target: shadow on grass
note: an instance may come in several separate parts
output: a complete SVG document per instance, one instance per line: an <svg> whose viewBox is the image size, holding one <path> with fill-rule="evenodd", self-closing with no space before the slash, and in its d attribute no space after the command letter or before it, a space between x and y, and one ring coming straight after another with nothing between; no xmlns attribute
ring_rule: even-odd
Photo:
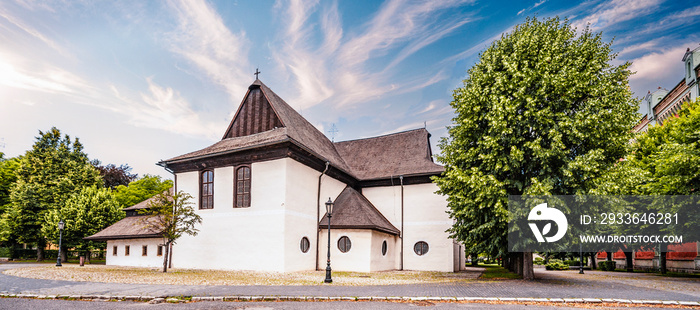
<svg viewBox="0 0 700 310"><path fill-rule="evenodd" d="M523 277L515 273L514 273L496 264L479 264L478 267L484 267L485 270L479 278L481 280L503 280L516 279L520 279Z"/></svg>

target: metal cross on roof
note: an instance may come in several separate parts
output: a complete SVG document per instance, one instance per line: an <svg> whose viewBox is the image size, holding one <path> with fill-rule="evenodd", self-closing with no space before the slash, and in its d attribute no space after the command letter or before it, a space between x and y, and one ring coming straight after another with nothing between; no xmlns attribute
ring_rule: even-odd
<svg viewBox="0 0 700 310"><path fill-rule="evenodd" d="M257 69L259 68L256 68L256 72L253 74L257 77L255 78L258 79L258 76L261 72Z"/></svg>
<svg viewBox="0 0 700 310"><path fill-rule="evenodd" d="M339 131L334 123L333 122L331 129L328 131L331 135L331 141L334 142L334 139L337 132Z"/></svg>

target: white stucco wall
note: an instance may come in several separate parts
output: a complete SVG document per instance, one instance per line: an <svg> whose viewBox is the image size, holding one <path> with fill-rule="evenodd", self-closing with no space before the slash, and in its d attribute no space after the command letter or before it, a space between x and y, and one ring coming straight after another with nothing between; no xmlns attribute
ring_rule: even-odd
<svg viewBox="0 0 700 310"><path fill-rule="evenodd" d="M292 159L286 158L285 162L287 171L286 176L285 226L284 239L284 271L315 270L317 222L321 219L317 217L318 197L318 180L321 173ZM347 185L324 174L322 179L320 209L318 216L322 217L325 213L325 203L329 197L334 200ZM310 242L310 250L306 253L301 253L300 244L302 237L307 237ZM324 259L319 264L325 263Z"/></svg>
<svg viewBox="0 0 700 310"><path fill-rule="evenodd" d="M157 255L158 245L163 243L161 238L144 238L142 239L132 239L110 240L107 241L106 254L106 265L126 266L149 267L163 267L163 256L159 256ZM142 255L142 246L148 246L146 257ZM125 256L125 246L130 246L130 254ZM113 255L113 247L117 245L117 255ZM163 248L163 255L165 252Z"/></svg>
<svg viewBox="0 0 700 310"><path fill-rule="evenodd" d="M459 258L454 252L453 240L448 238L447 229L451 227L453 221L449 217L447 213L447 202L444 196L434 194L438 189L436 185L432 183L409 185L404 186L404 270L454 271L454 260ZM385 216L395 227L401 229L401 190L400 186L378 187L364 188L362 192ZM415 243L423 240L429 244L429 252L419 257L413 250ZM400 251L397 251L396 268L400 268ZM396 242L400 244L400 240Z"/></svg>
<svg viewBox="0 0 700 310"><path fill-rule="evenodd" d="M203 219L198 236L184 236L179 239L173 249L173 266L183 268L275 271L284 272L315 269L317 215L316 211L317 203L318 177L321 173L290 158L274 160L251 164L251 208L233 208L234 167L214 168L214 209L199 210L199 172L180 173L177 177L177 188L191 194L194 198L196 211ZM345 184L327 176L323 176L321 195L322 199L321 208L325 210L324 203L330 196L334 200L344 188ZM300 242L303 237L308 237L311 246L307 253L301 253Z"/></svg>
<svg viewBox="0 0 700 310"><path fill-rule="evenodd" d="M370 271L375 272L373 271L395 270L397 265L396 262L398 247L398 242L399 238L396 236L381 232L375 231L371 231L372 237L370 256ZM386 255L382 255L382 244L385 240L387 243L387 250Z"/></svg>
<svg viewBox="0 0 700 310"><path fill-rule="evenodd" d="M199 172L180 173L177 177L177 189L190 193L194 198L196 212L202 217L202 224L198 226L200 230L197 236L182 236L173 248L173 267L209 269L238 270L284 271L284 253L285 205L286 158L251 164L251 208L233 208L233 167L214 168L214 209L199 210Z"/></svg>

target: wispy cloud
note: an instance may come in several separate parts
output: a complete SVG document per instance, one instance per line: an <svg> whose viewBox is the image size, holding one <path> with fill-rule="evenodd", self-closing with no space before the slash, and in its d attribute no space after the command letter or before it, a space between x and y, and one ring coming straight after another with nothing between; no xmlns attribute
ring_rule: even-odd
<svg viewBox="0 0 700 310"><path fill-rule="evenodd" d="M174 0L169 2L169 6L175 13L179 27L170 33L171 45L172 50L182 56L193 64L215 83L225 88L233 100L239 100L251 80L251 66L248 59L248 47L250 43L246 37L245 32L233 33L226 27L220 15L206 2L201 0L195 1Z"/></svg>
<svg viewBox="0 0 700 310"><path fill-rule="evenodd" d="M0 54L0 85L16 88L47 93L70 94L75 94L79 92L89 92L92 88L83 79L68 71L61 68L40 62L35 60L31 61L17 57L12 57L5 54Z"/></svg>
<svg viewBox="0 0 700 310"><path fill-rule="evenodd" d="M333 102L336 107L341 107L351 103L363 102L391 92L411 87L412 83L404 78L397 77L392 69L407 58L473 20L471 16L446 16L448 9L463 5L466 1L417 2L398 0L390 0L383 4L376 14L356 31L349 34L342 29L341 18L336 3L326 4L321 8L318 2L293 1L287 6L278 3L279 14L284 16L283 20L288 20L281 46L272 51L274 59L282 70L295 85L298 95L291 100L304 109L326 101ZM320 32L322 39L320 44L312 44L314 31ZM321 13L320 22L316 22L313 18L319 9ZM393 80L394 84L387 84L387 80ZM384 61L378 62L381 57ZM431 75L429 81L435 76Z"/></svg>
<svg viewBox="0 0 700 310"><path fill-rule="evenodd" d="M582 29L589 25L591 30L595 31L626 21L633 19L638 19L654 12L661 4L662 0L615 0L611 1L605 1L592 8L587 15L578 17L571 25L577 28ZM581 5L588 5L587 2Z"/></svg>
<svg viewBox="0 0 700 310"><path fill-rule="evenodd" d="M30 35L34 39L38 40L55 51L64 56L70 56L66 49L61 46L42 32L38 30L34 27L30 25L30 23L23 20L8 10L4 7L0 5L0 27L4 24L6 25L5 28L9 30L12 27L25 33ZM1 22L3 18L6 22Z"/></svg>
<svg viewBox="0 0 700 310"><path fill-rule="evenodd" d="M225 123L214 122L200 118L200 114L193 110L191 104L176 90L156 84L151 78L147 78L148 91L137 94L137 99L121 93L116 86L110 85L112 104L104 107L125 115L129 117L129 123L135 126L158 129L189 136L202 137L210 139L216 139L218 134Z"/></svg>
<svg viewBox="0 0 700 310"><path fill-rule="evenodd" d="M681 60L686 48L685 46L680 46L678 47L648 54L633 60L630 70L636 73L631 76L629 80L661 80L667 75L679 77L682 77L682 71L677 70L673 70L670 68L682 68L682 64Z"/></svg>
<svg viewBox="0 0 700 310"><path fill-rule="evenodd" d="M533 6L526 8L523 9L518 12L517 15L520 15L525 12L528 11L532 10L540 6L546 2L548 1L546 0L541 0L533 5Z"/></svg>

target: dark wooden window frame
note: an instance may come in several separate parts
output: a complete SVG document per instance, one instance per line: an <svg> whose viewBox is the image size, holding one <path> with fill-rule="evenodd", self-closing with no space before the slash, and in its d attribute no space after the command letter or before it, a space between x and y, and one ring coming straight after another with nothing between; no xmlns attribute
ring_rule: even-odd
<svg viewBox="0 0 700 310"><path fill-rule="evenodd" d="M157 256L162 256L163 254L163 247L162 245L158 245L157 248Z"/></svg>
<svg viewBox="0 0 700 310"><path fill-rule="evenodd" d="M250 164L246 164L234 167L233 198L233 208L246 208L251 206L251 200L252 178L252 170ZM243 180L239 180L239 170L247 167L248 171L248 178L246 179L244 174ZM239 193L238 186L239 181L243 182L244 193ZM244 201L242 206L238 204L238 199L239 195L242 195ZM248 191L249 192L245 193L245 184L246 180L248 183ZM247 195L247 205L245 201Z"/></svg>
<svg viewBox="0 0 700 310"><path fill-rule="evenodd" d="M200 199L199 209L214 209L214 169L208 169L206 170L202 170L199 175L200 191ZM211 182L205 182L204 177L206 173L211 173ZM211 194L205 194L205 185L208 185L207 188L211 187ZM208 206L204 207L205 198L207 201L207 205Z"/></svg>
<svg viewBox="0 0 700 310"><path fill-rule="evenodd" d="M129 256L130 254L130 247L129 245L125 245L125 256Z"/></svg>
<svg viewBox="0 0 700 310"><path fill-rule="evenodd" d="M422 256L428 253L429 251L429 246L427 242L423 241L419 241L414 244L414 251L418 256Z"/></svg>
<svg viewBox="0 0 700 310"><path fill-rule="evenodd" d="M143 245L142 248L142 256L147 256L148 254L148 247L147 245Z"/></svg>
<svg viewBox="0 0 700 310"><path fill-rule="evenodd" d="M383 257L384 255L385 257L388 251L388 245L386 240L384 240L382 244L382 248L381 249Z"/></svg>
<svg viewBox="0 0 700 310"><path fill-rule="evenodd" d="M350 251L352 246L352 243L349 237L345 236L343 236L339 238L337 244L338 248L342 253L346 253Z"/></svg>
<svg viewBox="0 0 700 310"><path fill-rule="evenodd" d="M113 246L112 256L113 254L113 256L117 256L118 250L118 246Z"/></svg>
<svg viewBox="0 0 700 310"><path fill-rule="evenodd" d="M309 251L310 247L310 242L308 238L307 237L303 237L300 242L300 248L302 253L306 253Z"/></svg>

